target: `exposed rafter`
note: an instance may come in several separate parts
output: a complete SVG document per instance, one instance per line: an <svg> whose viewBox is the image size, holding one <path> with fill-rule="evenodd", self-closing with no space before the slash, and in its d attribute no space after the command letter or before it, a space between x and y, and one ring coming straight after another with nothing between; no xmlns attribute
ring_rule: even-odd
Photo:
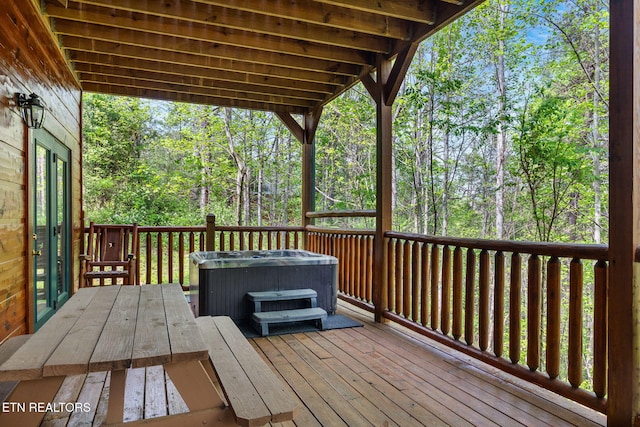
<svg viewBox="0 0 640 427"><path fill-rule="evenodd" d="M163 2L130 0L44 0L43 14L47 18L84 90L108 93L279 112L282 118L295 114L313 117L327 103L364 78L365 84L372 80L369 74L375 72L377 56L396 61L390 80L396 83L386 85L385 98L393 99L418 42L482 0L475 0L457 7L452 0L270 0L173 0Z"/></svg>

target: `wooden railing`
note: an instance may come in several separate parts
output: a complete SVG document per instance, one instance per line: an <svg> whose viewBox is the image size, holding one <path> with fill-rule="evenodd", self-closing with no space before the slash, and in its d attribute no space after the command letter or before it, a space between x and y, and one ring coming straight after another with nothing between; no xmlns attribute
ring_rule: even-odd
<svg viewBox="0 0 640 427"><path fill-rule="evenodd" d="M204 251L206 247L206 226L198 227L138 227L139 237L138 272L139 283L145 284L152 283L179 283L185 287L189 284L188 254L195 251ZM255 227L219 226L214 229L214 250L228 251L241 250L261 250L299 248L301 244L302 227Z"/></svg>
<svg viewBox="0 0 640 427"><path fill-rule="evenodd" d="M374 231L369 230L330 229L311 226L307 226L307 244L310 251L334 256L339 259L338 268L338 289L343 296L351 297L351 302L372 311L373 273L373 247Z"/></svg>
<svg viewBox="0 0 640 427"><path fill-rule="evenodd" d="M303 227L290 226L268 227L230 226L215 226L214 250L228 251L241 250L261 250L284 249L298 249L302 247L302 236L304 229Z"/></svg>
<svg viewBox="0 0 640 427"><path fill-rule="evenodd" d="M606 412L607 327L606 310L608 249L606 245L574 245L448 238L392 232L385 233L385 258L387 265L387 318L521 378L540 385L602 412ZM308 226L309 249L339 258L339 287L342 297L373 312L372 297L373 287L371 266L373 239L373 231L336 230ZM585 261L592 265L585 270ZM587 371L585 364L594 367Z"/></svg>
<svg viewBox="0 0 640 427"><path fill-rule="evenodd" d="M178 226L166 227L142 226L138 228L138 239L139 237L137 260L138 272L137 276L139 284L159 283L179 283L184 286L188 286L189 281L188 272L188 253L205 250L205 226L183 227Z"/></svg>
<svg viewBox="0 0 640 427"><path fill-rule="evenodd" d="M410 328L433 339L526 380L535 383L602 412L606 412L607 368L607 289L608 249L606 245L577 245L448 238L393 232L387 232L385 236L386 284L386 318ZM211 243L214 250L252 250L301 248L305 232L308 250L336 256L340 260L338 274L340 297L373 312L373 254L374 232L370 230L331 229L312 226L302 227L255 227L215 226ZM206 249L206 226L196 227L139 227L138 277L141 283L177 282L188 286L188 253Z"/></svg>
<svg viewBox="0 0 640 427"><path fill-rule="evenodd" d="M139 226L138 231L138 251L136 255L138 272L136 276L138 284L163 283L179 283L186 288L189 283L189 253L206 250L206 226L172 226L168 227L146 226ZM303 227L255 227L221 226L215 227L214 250L261 250L298 248L302 246Z"/></svg>

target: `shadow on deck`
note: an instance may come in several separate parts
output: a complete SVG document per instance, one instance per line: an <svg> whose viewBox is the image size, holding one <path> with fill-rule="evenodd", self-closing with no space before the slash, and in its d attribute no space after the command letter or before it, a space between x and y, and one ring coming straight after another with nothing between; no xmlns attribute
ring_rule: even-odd
<svg viewBox="0 0 640 427"><path fill-rule="evenodd" d="M363 327L250 339L251 343L265 359L269 361L300 399L301 405L291 426L440 426L517 426L594 426L607 424L605 416L449 349L396 325L373 323L371 315L342 302L338 311L364 323ZM128 372L125 402L125 422L187 411L184 403L159 367L134 369ZM71 378L63 385L55 402L88 402L92 408L91 412L48 413L41 426L100 425L104 420L109 381L107 373L95 373Z"/></svg>

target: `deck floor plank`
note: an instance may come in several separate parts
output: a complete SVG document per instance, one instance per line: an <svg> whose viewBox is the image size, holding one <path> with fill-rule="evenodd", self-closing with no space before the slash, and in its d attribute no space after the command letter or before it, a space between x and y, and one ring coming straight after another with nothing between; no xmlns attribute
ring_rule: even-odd
<svg viewBox="0 0 640 427"><path fill-rule="evenodd" d="M289 365L284 357L268 338L259 337L250 341L254 348L266 363L271 363L274 368L275 373L284 383L288 383L285 378L278 369L278 366ZM299 405L295 413L295 422L289 423L274 423L273 426L288 426L295 425L299 426L318 427L322 426L296 393Z"/></svg>
<svg viewBox="0 0 640 427"><path fill-rule="evenodd" d="M77 399L77 402L88 405L89 411L79 410L81 411L75 411L70 415L68 423L69 426L85 426L92 425L96 414L94 409L97 408L106 383L107 372L94 372L86 375L83 386Z"/></svg>
<svg viewBox="0 0 640 427"><path fill-rule="evenodd" d="M128 422L135 421L143 419L145 406L144 407L145 377L145 368L132 368L127 371L124 406L123 421Z"/></svg>
<svg viewBox="0 0 640 427"><path fill-rule="evenodd" d="M494 401L482 401L482 390L471 390L467 387L460 387L455 384L460 382L455 379L450 379L454 382L447 381L443 378L449 378L446 370L439 369L431 363L427 368L423 367L428 361L416 361L407 359L396 353L387 353L386 348L381 346L375 356L370 362L375 368L386 366L388 370L395 372L395 377L405 370L404 382L411 384L411 388L405 391L410 395L422 393L422 389L427 389L432 401L431 406L441 404L449 408L455 408L456 414L463 417L474 425L528 425L526 420L516 420L489 405ZM357 346L352 347L344 347L357 351ZM340 341L345 346L349 344L345 341ZM395 378L386 378L391 382ZM428 400L424 403L429 405Z"/></svg>
<svg viewBox="0 0 640 427"><path fill-rule="evenodd" d="M290 338L287 342L310 366L314 368L319 375L331 384L342 398L348 400L349 404L355 408L361 414L374 425L383 425L388 421L390 426L396 424L389 421L389 418L379 409L379 405L389 406L389 401L385 402L381 399L375 400L376 395L362 392L362 382L360 377L344 375L348 373L348 369L343 369L343 375L334 367L341 365L340 361L333 357L325 357L321 358L321 363L316 363L313 358L317 353L305 346L315 342L305 335L299 334ZM319 346L310 345L314 350L318 350ZM369 396L375 397L371 400ZM329 354L326 350L324 354Z"/></svg>
<svg viewBox="0 0 640 427"><path fill-rule="evenodd" d="M78 374L66 377L54 399L54 402L79 402L78 398L86 379L87 374ZM41 427L47 427L66 426L70 417L72 412L66 410L66 407L64 411L48 412L41 423Z"/></svg>
<svg viewBox="0 0 640 427"><path fill-rule="evenodd" d="M165 387L165 373L162 366L153 366L145 368L145 394L144 403L145 407L144 414L144 418L153 418L167 415L167 393Z"/></svg>
<svg viewBox="0 0 640 427"><path fill-rule="evenodd" d="M181 395L180 395L175 386L171 380L168 374L165 373L166 388L167 398L168 412L170 415L188 412L189 410Z"/></svg>
<svg viewBox="0 0 640 427"><path fill-rule="evenodd" d="M316 395L326 402L347 426L360 426L371 425L362 414L356 411L354 407L350 405L349 400L340 395L338 391L345 388L343 384L330 383L324 378L316 372L314 368L307 363L291 346L293 340L292 336L282 336L272 338L280 350L290 363L291 367L296 370L304 381L314 390ZM327 425L323 421L322 425Z"/></svg>
<svg viewBox="0 0 640 427"><path fill-rule="evenodd" d="M357 371L352 370L345 362L354 361L364 366L346 351L343 347L339 347L322 335L313 335L313 339L329 351L337 356L330 365L335 372L342 376L352 384L378 408L384 409L389 406L389 402L385 402L377 396L378 393L371 389L371 385L362 378L357 372L361 373L366 372L361 370ZM406 390L410 394L424 394L423 398L429 402L430 409L436 416L450 425L462 427L474 425L460 415L461 412L459 407L453 404L452 399L448 396L438 390L433 388L429 388L427 393L423 392L423 387L419 386Z"/></svg>
<svg viewBox="0 0 640 427"><path fill-rule="evenodd" d="M593 411L585 410L580 406L540 388L532 386L532 392L517 386L510 386L499 377L508 377L516 385L521 385L525 382L503 373L492 367L483 364L431 341L413 336L413 340L407 341L407 336L397 332L389 334L389 328L384 329L372 323L371 328L359 328L345 331L353 341L354 336L364 335L369 342L379 342L384 345L380 347L380 351L390 353L390 357L406 357L410 366L416 367L424 363L426 349L430 355L429 363L440 367L448 383L465 390L475 390L474 396L487 404L496 406L511 416L520 416L520 423L557 426L566 425L591 426L602 425L605 421L604 416ZM585 417L586 412L595 419Z"/></svg>
<svg viewBox="0 0 640 427"><path fill-rule="evenodd" d="M95 410L95 414L93 418L93 426L98 427L102 426L106 422L108 407L108 402L110 390L110 382L111 374L109 371L105 377L105 382L102 393L98 402L97 407L91 409Z"/></svg>
<svg viewBox="0 0 640 427"><path fill-rule="evenodd" d="M607 420L603 415L505 373L394 324L375 324L367 313L340 302L339 311L363 323L365 327L256 338L250 340L251 345L281 379L289 385L301 403L292 422L272 424L279 427L364 426L488 426L604 426ZM157 368L127 370L125 420L135 420L161 415L160 406L168 407L168 413L185 412L187 408L168 378ZM109 377L105 372L89 374L83 381L76 378L64 384L57 397L66 401L90 402L92 410L88 413L48 414L41 425L48 427L90 425L98 425L103 421L109 390Z"/></svg>

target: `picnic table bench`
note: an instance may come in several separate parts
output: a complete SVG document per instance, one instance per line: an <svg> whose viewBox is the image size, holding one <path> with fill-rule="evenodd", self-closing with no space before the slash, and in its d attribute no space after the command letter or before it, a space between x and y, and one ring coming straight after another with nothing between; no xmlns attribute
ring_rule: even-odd
<svg viewBox="0 0 640 427"><path fill-rule="evenodd" d="M136 286L111 286L81 289L39 330L31 336L12 340L0 347L0 381L13 381L15 386L5 401L28 408L34 402L52 402L64 379L70 375L101 371L111 371L110 387L106 425L141 425L172 426L232 425L257 426L272 422L291 420L298 402L290 390L286 390L283 384L262 360L229 318L210 318L194 319L180 286L176 284ZM123 424L124 392L127 369L162 365L189 409L187 413L170 415ZM40 411L0 411L0 425L39 426L45 413Z"/></svg>

